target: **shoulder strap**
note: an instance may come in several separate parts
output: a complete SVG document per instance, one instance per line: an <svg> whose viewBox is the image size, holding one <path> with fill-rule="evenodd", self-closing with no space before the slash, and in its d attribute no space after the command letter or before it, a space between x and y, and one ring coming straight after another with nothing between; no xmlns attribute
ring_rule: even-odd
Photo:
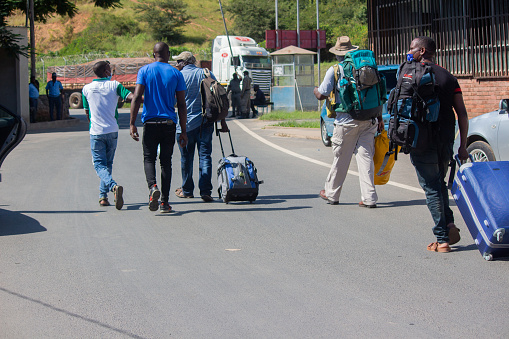
<svg viewBox="0 0 509 339"><path fill-rule="evenodd" d="M206 78L209 77L210 77L210 70L207 68L203 68L203 71Z"/></svg>

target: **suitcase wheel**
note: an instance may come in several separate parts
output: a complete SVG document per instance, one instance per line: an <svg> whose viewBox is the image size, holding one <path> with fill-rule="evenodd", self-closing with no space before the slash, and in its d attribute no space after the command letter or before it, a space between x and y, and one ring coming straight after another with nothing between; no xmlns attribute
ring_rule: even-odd
<svg viewBox="0 0 509 339"><path fill-rule="evenodd" d="M493 259L493 255L491 254L484 254L483 258L487 261L492 261Z"/></svg>

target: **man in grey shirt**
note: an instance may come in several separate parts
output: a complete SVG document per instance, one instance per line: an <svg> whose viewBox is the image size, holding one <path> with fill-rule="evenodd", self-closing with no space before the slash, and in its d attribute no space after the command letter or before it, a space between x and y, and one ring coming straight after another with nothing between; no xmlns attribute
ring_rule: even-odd
<svg viewBox="0 0 509 339"><path fill-rule="evenodd" d="M352 154L355 154L358 167L361 192L361 200L358 207L375 208L378 199L374 183L374 165L373 161L374 149L374 137L377 130L384 130L382 116L378 117L378 123L371 119L365 121L355 120L349 113L337 113L333 135L331 139L334 158L330 171L325 182L324 188L318 195L332 205L337 205L350 163ZM334 77L334 67L330 67L319 87L314 88L315 97L319 100L325 100L333 90L338 90L337 86L341 79L341 74L336 83ZM329 50L336 55L338 61L342 61L347 52L357 50L359 46L353 46L347 36L338 38L336 45Z"/></svg>

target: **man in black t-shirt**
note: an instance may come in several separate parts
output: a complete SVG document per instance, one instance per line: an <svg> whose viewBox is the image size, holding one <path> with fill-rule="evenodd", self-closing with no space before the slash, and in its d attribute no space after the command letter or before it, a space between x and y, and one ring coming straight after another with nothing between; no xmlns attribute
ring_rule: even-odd
<svg viewBox="0 0 509 339"><path fill-rule="evenodd" d="M468 117L460 87L456 78L445 69L433 63L436 50L436 43L430 37L417 37L411 43L407 56L411 60L430 64L434 72L439 91L440 109L438 121L439 131L439 137L429 144L426 149L413 149L410 153L411 161L415 168L419 182L426 195L426 202L434 222L433 232L437 240L427 246L427 250L439 252L451 252L450 245L457 243L460 239L459 230L455 225L453 213L449 206L449 200L447 186L445 182L445 177L448 165L453 155L453 148L455 129L455 122L454 110L457 114L461 141L458 151L458 155L461 160L466 160L468 156L466 145L468 129Z"/></svg>

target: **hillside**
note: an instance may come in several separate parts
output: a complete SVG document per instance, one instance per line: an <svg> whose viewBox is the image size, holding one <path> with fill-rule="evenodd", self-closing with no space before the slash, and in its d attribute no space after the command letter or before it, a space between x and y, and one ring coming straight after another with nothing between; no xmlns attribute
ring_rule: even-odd
<svg viewBox="0 0 509 339"><path fill-rule="evenodd" d="M125 22L127 27L133 21L139 28L137 34L116 37L115 44L111 49L121 52L146 52L150 51L155 41L150 38L149 29L146 24L138 21L135 6L141 1L131 0L122 0L122 7L105 10L94 6L85 0L77 0L76 2L79 12L74 18L54 16L45 23L37 23L35 32L36 36L36 47L38 55L58 52L80 37L88 39L80 34L88 27L94 18L116 18L121 22ZM186 42L182 45L192 50L209 49L213 38L217 35L224 34L224 27L217 0L183 0L187 7L188 12L192 17L189 24L185 26L183 34ZM25 22L24 14L9 16L8 25L23 26ZM107 35L108 31L103 33Z"/></svg>

